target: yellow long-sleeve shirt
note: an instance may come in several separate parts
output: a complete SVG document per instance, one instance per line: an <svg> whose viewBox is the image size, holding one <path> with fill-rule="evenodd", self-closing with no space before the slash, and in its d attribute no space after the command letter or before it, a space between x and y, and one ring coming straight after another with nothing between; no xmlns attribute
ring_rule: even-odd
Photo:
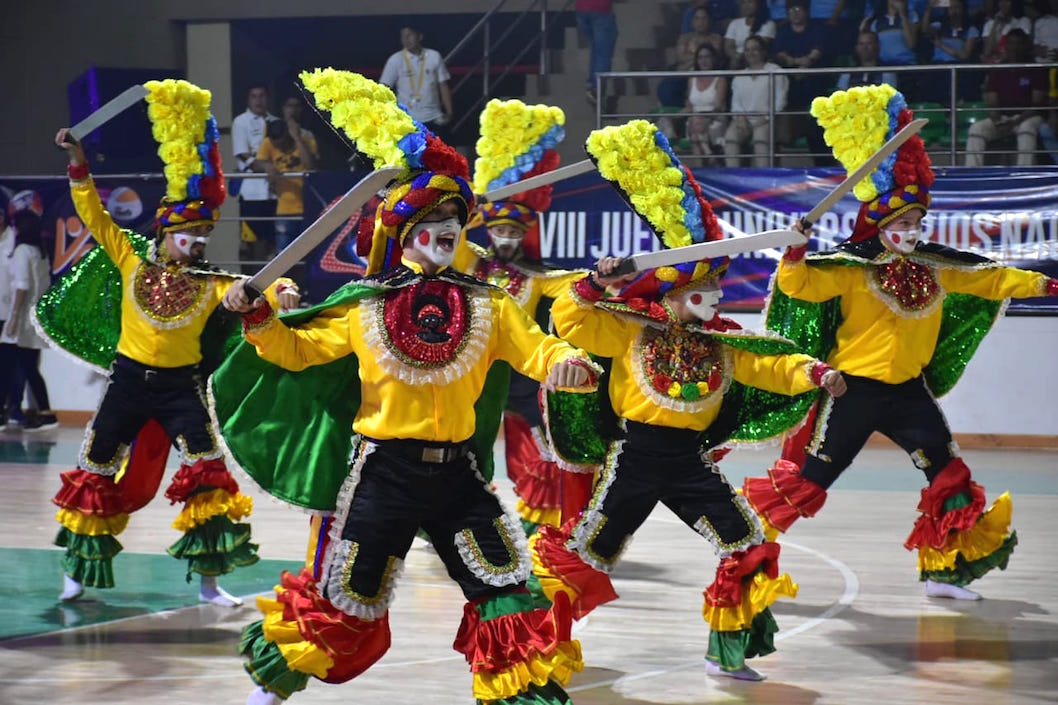
<svg viewBox="0 0 1058 705"><path fill-rule="evenodd" d="M413 439L438 442L460 442L472 436L476 422L472 407L481 393L489 367L497 360L504 360L520 373L543 382L553 364L571 357L587 360L586 355L554 336L546 335L510 296L494 287L447 284L428 292L422 283L439 280L418 278L416 283L326 310L302 326L290 328L272 318L259 327L250 327L244 335L262 358L293 372L352 354L358 356L362 403L352 426L356 432L375 439ZM428 296L441 297L450 303L451 313L447 321L465 320L465 324L425 329L421 311ZM424 333L452 333L452 340L441 346L450 352L435 360L433 346L422 346ZM422 269L406 259L403 263L418 274ZM430 340L445 340L434 334Z"/></svg>
<svg viewBox="0 0 1058 705"><path fill-rule="evenodd" d="M579 296L572 285L554 303L552 315L558 334L564 339L594 354L613 359L609 388L611 403L618 416L640 423L702 431L717 419L722 398L732 379L749 386L789 395L802 393L817 388L809 376L816 359L802 354L780 355L760 355L724 344L704 333L677 326L662 329L605 311ZM675 384L708 384L708 391L693 399L673 395L662 389L669 380Z"/></svg>
<svg viewBox="0 0 1058 705"><path fill-rule="evenodd" d="M129 239L104 208L92 179L71 182L71 195L79 217L122 274L123 290L121 309L121 332L117 346L118 353L146 365L162 368L180 367L198 364L202 358L200 339L207 321L236 277L231 275L193 274L175 263L164 265L141 258L135 251ZM266 293L273 307L277 306L273 286Z"/></svg>
<svg viewBox="0 0 1058 705"><path fill-rule="evenodd" d="M842 320L836 333L836 343L826 362L847 373L893 384L901 383L919 376L934 354L943 316L943 299L947 292L971 294L991 300L1039 296L1044 295L1047 277L1040 273L1003 267L963 268L930 266L928 261L911 260L928 266L937 286L930 286L934 293L910 310L885 289L878 265L854 266L838 264L809 266L803 261L780 261L776 283L787 296L814 302L823 302L839 296Z"/></svg>

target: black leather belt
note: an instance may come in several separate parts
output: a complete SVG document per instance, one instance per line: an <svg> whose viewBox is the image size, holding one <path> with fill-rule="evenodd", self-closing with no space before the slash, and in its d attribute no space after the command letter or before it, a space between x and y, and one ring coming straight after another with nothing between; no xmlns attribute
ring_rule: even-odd
<svg viewBox="0 0 1058 705"><path fill-rule="evenodd" d="M366 438L382 451L411 460L427 463L448 463L468 455L473 448L471 439L458 443L438 443L407 439L399 439L379 440Z"/></svg>
<svg viewBox="0 0 1058 705"><path fill-rule="evenodd" d="M194 378L199 371L198 365L185 366L172 368L161 368L149 366L122 355L118 354L115 359L114 366L131 375L143 382L149 384L169 384L185 382Z"/></svg>

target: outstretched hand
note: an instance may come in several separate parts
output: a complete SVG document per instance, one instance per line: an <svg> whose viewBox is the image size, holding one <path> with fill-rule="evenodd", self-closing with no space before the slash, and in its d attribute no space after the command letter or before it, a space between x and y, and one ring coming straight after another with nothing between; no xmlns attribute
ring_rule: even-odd
<svg viewBox="0 0 1058 705"><path fill-rule="evenodd" d="M599 260L596 266L596 271L588 275L595 278L596 282L601 286L605 287L630 281L638 276L639 272L634 272L626 274L614 274L615 270L620 266L624 259L619 257L607 256Z"/></svg>
<svg viewBox="0 0 1058 705"><path fill-rule="evenodd" d="M55 140L56 145L67 152L70 164L74 166L80 166L86 164L87 160L82 145L69 134L70 128L64 127L59 130L56 135Z"/></svg>

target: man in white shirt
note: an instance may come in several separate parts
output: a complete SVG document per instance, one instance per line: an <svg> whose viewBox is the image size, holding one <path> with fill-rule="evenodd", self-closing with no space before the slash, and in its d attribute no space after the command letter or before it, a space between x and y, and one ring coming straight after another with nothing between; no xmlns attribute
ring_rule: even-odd
<svg viewBox="0 0 1058 705"><path fill-rule="evenodd" d="M399 102L404 105L413 118L419 121L445 141L450 140L443 126L448 124L452 116L452 103L449 83L450 75L439 52L422 46L422 34L418 29L407 26L401 29L402 50L390 55L385 64L379 82L393 89Z"/></svg>
<svg viewBox="0 0 1058 705"><path fill-rule="evenodd" d="M254 220L258 218L273 218L276 214L276 199L265 178L244 178L239 180L240 215L244 218L241 228L240 261L260 260L274 248L274 222L270 220ZM231 129L233 151L239 172L252 174L254 161L266 134L266 123L277 118L268 112L269 88L263 84L254 84L247 91L247 110L234 118ZM257 267L252 267L247 272L256 271Z"/></svg>

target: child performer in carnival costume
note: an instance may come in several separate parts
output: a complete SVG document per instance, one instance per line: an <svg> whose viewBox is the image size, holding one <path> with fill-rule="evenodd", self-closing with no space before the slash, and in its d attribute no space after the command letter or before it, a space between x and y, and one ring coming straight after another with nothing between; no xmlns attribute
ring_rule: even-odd
<svg viewBox="0 0 1058 705"><path fill-rule="evenodd" d="M62 473L62 487L53 500L60 508L57 519L63 525L55 542L65 548L63 601L78 598L85 587L113 587L112 559L122 548L115 536L125 530L130 514L151 501L161 482L170 445L177 445L183 461L164 496L184 506L173 525L184 536L169 549L171 556L188 559L188 581L195 572L201 575L200 600L234 607L242 602L217 586L216 577L258 560L248 524L236 522L250 514L252 504L226 469L203 399L204 354L219 353L225 336L222 320L213 316L225 291L238 278L207 266L202 257L225 194L217 142L217 125L209 111L210 93L182 80L149 81L148 112L164 163L168 190L157 210L155 240L119 228L104 209L91 178L83 150L60 129L55 142L68 152L71 194L79 216L99 244L43 296L36 310L38 324L51 343L104 372L109 367L109 384L84 441L77 470ZM286 281L285 304L296 305L296 288Z"/></svg>
<svg viewBox="0 0 1058 705"><path fill-rule="evenodd" d="M542 608L524 587L532 566L521 528L506 512L476 468L475 411L490 365L499 360L553 387L593 389L599 370L584 354L541 330L507 293L450 267L473 202L466 160L402 110L390 90L357 74L327 69L303 73L301 79L316 101L377 165L403 165L406 171L379 205L366 279L341 288L324 304L279 322L268 305L250 301L238 285L226 295L225 306L242 312L246 341L212 378L213 408L232 456L271 493L306 508L334 513L319 580L307 569L297 576L285 572L274 599L258 599L266 618L246 628L242 648L256 687L248 703L272 703L304 688L310 675L332 683L346 682L369 668L390 646L388 611L403 560L421 527L468 601L454 647L465 655L473 673L473 694L481 703L568 703L562 684L582 666L578 643L570 639L572 616L564 597Z"/></svg>
<svg viewBox="0 0 1058 705"><path fill-rule="evenodd" d="M728 440L746 438L751 427L757 441L781 434L801 417L820 386L837 395L844 390L841 374L815 359L795 352L792 344L773 335L746 332L714 310L722 294L718 283L729 262L725 256L622 276L611 275L621 259L605 257L598 271L581 278L552 307L556 329L563 338L596 355L613 358L608 394L624 435L610 445L601 475L583 517L557 530L544 526L531 546L543 590L549 595L569 593L577 617L616 597L608 577L629 541L660 500L713 546L721 559L714 583L706 590L703 614L711 629L706 660L709 674L759 681L763 676L745 664L746 658L774 651L772 635L778 629L768 607L779 597L794 597L797 587L778 570L779 545L766 540L761 523L716 467L711 449ZM691 172L681 165L657 127L643 120L592 132L586 145L601 174L612 182L669 248L723 238L718 223ZM751 408L741 401L742 391L751 387L772 392L770 404ZM563 433L578 433L578 424L552 419L551 432L557 437ZM617 295L607 296L607 288L620 285Z"/></svg>
<svg viewBox="0 0 1058 705"><path fill-rule="evenodd" d="M1058 282L1042 274L1000 266L985 258L920 241L921 219L929 207L934 176L920 137L914 136L853 191L862 202L853 233L832 252L806 256L805 246L788 249L778 269L766 315L766 324L845 372L849 391L840 399L822 399L814 420L787 441L782 457L764 478L747 478L744 493L766 522L784 533L798 517L813 517L824 504L829 488L852 462L874 431L882 432L904 449L928 481L917 509L922 512L904 546L917 551L920 576L928 596L979 599L966 585L996 567L1004 568L1017 540L1010 528L1011 502L1008 494L1001 495L987 511L984 489L972 480L935 398L951 389L1009 297L1058 296ZM814 101L811 108L838 160L851 172L913 118L901 94L888 85L851 88Z"/></svg>
<svg viewBox="0 0 1058 705"><path fill-rule="evenodd" d="M497 202L482 203L475 212L468 227L483 224L488 232L489 248L482 248L464 238L453 267L506 290L542 326L546 326L552 301L584 274L544 267L540 255L540 214L550 207L552 186L548 184ZM540 524L560 526L562 519L580 512L589 497L594 473L579 466L559 465L546 438L538 399L539 383L511 370L508 365L498 364L489 373L510 379L503 425L507 471L519 498L517 509L529 534ZM530 106L516 100L502 101L490 100L481 115L473 188L479 194L556 169L560 158L554 148L564 137L564 115L560 108L543 105Z"/></svg>

